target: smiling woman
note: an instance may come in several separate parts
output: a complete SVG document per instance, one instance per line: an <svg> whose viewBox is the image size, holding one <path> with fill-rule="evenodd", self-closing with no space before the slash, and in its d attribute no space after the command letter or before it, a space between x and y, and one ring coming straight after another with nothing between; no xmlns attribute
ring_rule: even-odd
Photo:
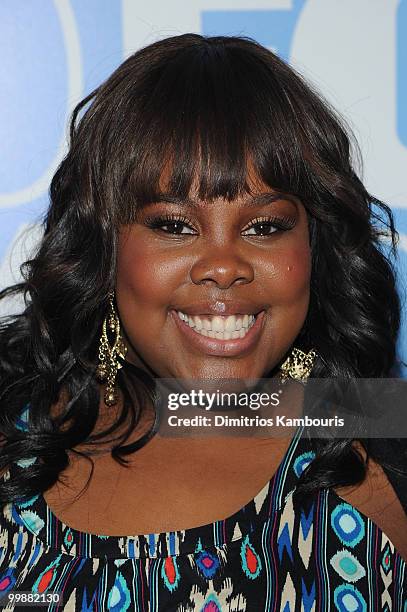
<svg viewBox="0 0 407 612"><path fill-rule="evenodd" d="M121 229L119 240L116 291L117 303L131 351L132 361L140 364L137 355L141 355L159 376L185 378L258 378L270 371L284 356L301 329L308 310L311 264L307 217L304 206L293 197L271 194L268 186L257 180L252 187L253 196L239 197L230 202L221 198L197 202L192 206L163 199L144 208L137 217L137 222ZM187 207L189 216L182 213Z"/></svg>
<svg viewBox="0 0 407 612"><path fill-rule="evenodd" d="M35 257L23 266L24 281L2 292L1 297L20 292L27 298L25 312L4 319L0 329L0 431L2 435L0 498L0 597L14 597L15 591L60 595L65 609L213 611L312 610L367 610L400 609L407 596L407 521L402 480L383 460L389 479L370 441L350 438L312 439L300 428L291 436L255 435L214 437L161 435L157 386L160 380L236 381L293 379L304 384L309 376L321 379L387 378L393 375L400 309L392 263L397 237L390 208L369 194L356 173L347 130L331 108L301 77L274 54L250 39L186 34L159 41L132 55L73 111L69 152L53 178L44 236ZM288 416L301 415L306 385L295 384L283 396ZM380 240L385 235L391 240L388 258ZM210 428L210 414L196 420ZM177 414L173 421L192 422ZM381 449L390 449L390 442L382 440Z"/></svg>

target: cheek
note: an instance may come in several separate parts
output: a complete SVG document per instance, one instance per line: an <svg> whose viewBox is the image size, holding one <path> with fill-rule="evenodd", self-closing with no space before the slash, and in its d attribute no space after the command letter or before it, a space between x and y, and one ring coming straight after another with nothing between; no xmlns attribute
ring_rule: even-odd
<svg viewBox="0 0 407 612"><path fill-rule="evenodd" d="M290 303L298 300L302 301L308 298L311 274L311 254L309 246L304 244L290 249L274 257L271 267L272 272L270 282L273 286L271 289L274 303Z"/></svg>
<svg viewBox="0 0 407 612"><path fill-rule="evenodd" d="M311 254L308 245L299 245L288 250L280 257L276 257L273 263L273 278L269 285L269 294L273 296L271 304L271 316L269 322L270 346L273 347L270 368L274 366L286 353L294 341L301 329L308 313L310 296L311 262Z"/></svg>
<svg viewBox="0 0 407 612"><path fill-rule="evenodd" d="M299 249L297 253L293 254L292 258L287 261L284 268L284 272L287 282L287 288L291 287L293 292L298 292L299 296L309 292L311 273L311 255L308 248L303 249Z"/></svg>
<svg viewBox="0 0 407 612"><path fill-rule="evenodd" d="M145 245L140 241L134 240L130 246L129 242L119 249L117 268L116 293L118 300L124 301L131 300L134 308L139 309L168 305L168 297L174 288L182 281L181 259L169 258L152 250L151 246Z"/></svg>

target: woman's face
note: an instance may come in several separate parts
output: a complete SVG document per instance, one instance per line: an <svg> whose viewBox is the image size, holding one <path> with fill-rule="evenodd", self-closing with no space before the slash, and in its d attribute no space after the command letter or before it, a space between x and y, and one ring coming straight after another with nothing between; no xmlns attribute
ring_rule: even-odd
<svg viewBox="0 0 407 612"><path fill-rule="evenodd" d="M127 359L161 377L214 379L219 378L258 378L270 372L282 358L295 340L305 320L309 304L311 261L306 210L300 201L290 196L279 196L266 185L256 178L252 196L242 196L231 202L225 200L201 201L192 198L187 201L162 201L148 205L139 211L137 222L121 228L119 239L116 290L116 300L128 350Z"/></svg>

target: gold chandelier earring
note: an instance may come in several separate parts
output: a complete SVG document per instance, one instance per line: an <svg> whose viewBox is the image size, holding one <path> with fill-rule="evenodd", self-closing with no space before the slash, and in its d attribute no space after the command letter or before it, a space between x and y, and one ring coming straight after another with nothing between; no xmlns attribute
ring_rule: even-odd
<svg viewBox="0 0 407 612"><path fill-rule="evenodd" d="M116 404L118 400L118 393L116 387L116 378L117 372L122 366L127 352L127 348L124 343L121 334L120 321L114 306L114 292L109 292L109 311L103 322L102 331L99 343L99 364L96 370L96 375L99 381L106 384L104 395L104 401L107 406L112 406Z"/></svg>
<svg viewBox="0 0 407 612"><path fill-rule="evenodd" d="M290 378L298 381L302 383L305 383L313 368L317 353L315 349L311 349L308 354L297 348L293 348L289 356L283 363L281 367L281 381L283 385Z"/></svg>

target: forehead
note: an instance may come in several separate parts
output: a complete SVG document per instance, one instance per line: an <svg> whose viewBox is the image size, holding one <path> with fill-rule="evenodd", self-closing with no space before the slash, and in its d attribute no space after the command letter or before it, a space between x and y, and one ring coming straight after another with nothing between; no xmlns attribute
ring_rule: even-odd
<svg viewBox="0 0 407 612"><path fill-rule="evenodd" d="M257 190L270 186L265 183L256 167L251 154L243 152L240 160L245 168L245 179L248 189ZM173 151L167 158L163 160L159 172L158 186L164 191L168 191L168 188L173 178L177 163L176 155ZM199 190L199 186L202 175L206 174L208 169L211 169L211 158L203 161L199 149L191 161L194 169L191 185L191 193L195 193ZM235 169L233 165L229 165L224 159L225 165L228 169L228 174L235 174Z"/></svg>
<svg viewBox="0 0 407 612"><path fill-rule="evenodd" d="M219 206L223 206L225 202L225 198L216 198L209 200L201 199L191 196L183 197L175 196L170 193L163 192L158 194L155 203L161 203L177 205L197 211L202 208L208 209L208 206L215 208ZM233 208L245 208L265 206L266 205L282 199L296 202L296 199L292 196L277 193L268 189L262 192L243 196L239 196L233 200L234 207L228 207L230 211ZM149 205L148 203L140 205L139 209L142 209Z"/></svg>
<svg viewBox="0 0 407 612"><path fill-rule="evenodd" d="M200 179L197 171L194 175L188 195L178 193L173 189L172 176L172 165L168 163L164 165L156 188L151 199L137 202L134 220L138 220L141 213L152 205L161 204L174 205L193 212L212 210L217 215L220 207L230 213L239 211L243 209L257 208L271 204L277 201L289 201L297 207L301 204L301 200L293 194L273 188L263 180L255 170L253 164L249 161L247 165L245 187L236 196L229 198L222 196L207 197L199 195ZM225 203L234 205L225 207Z"/></svg>
<svg viewBox="0 0 407 612"><path fill-rule="evenodd" d="M215 209L233 201L234 211L253 206L259 207L280 200L292 201L295 205L302 202L299 194L293 192L292 186L286 176L284 181L278 184L273 178L272 169L274 165L272 159L268 159L268 164L264 168L261 159L257 168L248 149L243 149L240 155L232 160L225 152L221 159L214 160L211 154L204 159L200 153L200 147L184 159L181 152L177 158L172 147L170 154L163 152L160 159L154 146L154 163L137 166L134 173L130 173L131 180L126 184L121 194L122 205L120 215L119 224L130 224L139 220L139 216L146 208L158 203L165 203L177 205L191 209Z"/></svg>
<svg viewBox="0 0 407 612"><path fill-rule="evenodd" d="M210 202L225 201L226 197L202 198L199 195L201 180L197 167L194 173L190 190L187 196L179 196L173 188L173 164L168 162L164 165L158 181L158 185L157 200L177 204L184 204L189 207L196 208ZM239 204L244 205L260 205L269 203L282 197L282 192L274 188L268 184L260 177L253 164L251 158L248 158L246 166L246 177L244 187L234 200ZM199 159L196 165L199 168Z"/></svg>

